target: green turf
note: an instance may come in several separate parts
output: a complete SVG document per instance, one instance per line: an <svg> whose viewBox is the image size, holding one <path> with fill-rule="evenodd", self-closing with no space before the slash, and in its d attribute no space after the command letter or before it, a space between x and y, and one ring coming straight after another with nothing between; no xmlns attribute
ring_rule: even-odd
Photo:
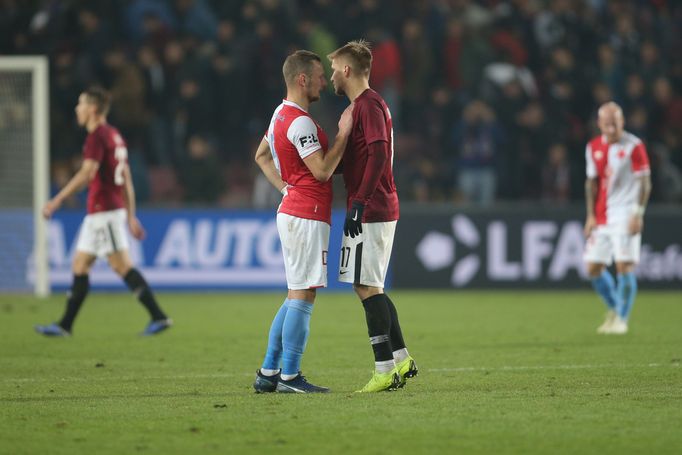
<svg viewBox="0 0 682 455"><path fill-rule="evenodd" d="M313 396L255 395L251 388L254 372L262 359L269 325L283 294L164 294L159 297L177 325L157 338L137 337L146 322L144 312L128 294L92 294L84 306L71 339L46 339L32 332L33 323L53 321L62 311L63 296L44 302L25 297L0 296L0 453L105 454L349 453L680 453L682 442L682 304L680 293L641 292L626 336L596 336L604 311L592 292L395 292L391 294L399 309L408 347L420 366L421 374L400 391L370 395L352 394L368 380L373 363L361 307L351 294L320 293L313 316L311 335L302 367L311 381L332 387L333 394Z"/></svg>

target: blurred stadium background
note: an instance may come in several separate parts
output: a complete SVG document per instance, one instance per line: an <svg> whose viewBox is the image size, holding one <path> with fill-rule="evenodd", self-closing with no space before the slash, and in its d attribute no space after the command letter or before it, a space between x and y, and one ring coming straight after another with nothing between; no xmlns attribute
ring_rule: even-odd
<svg viewBox="0 0 682 455"><path fill-rule="evenodd" d="M371 85L385 97L395 117L395 175L404 214L394 257L394 285L410 287L580 285L579 226L583 219L584 146L595 131L595 108L610 98L623 105L628 130L645 139L652 163L653 187L640 277L656 286L681 286L682 266L679 234L668 227L681 224L682 178L682 3L662 0L531 0L331 1L259 0L245 1L191 0L0 1L0 54L5 55L46 55L49 59L51 192L63 186L80 164L83 133L75 126L73 109L79 92L89 84L99 83L112 90L115 104L109 120L127 137L142 219L153 235L145 245L133 247L138 263L149 271L152 283L183 285L175 279L190 268L203 270L206 287L279 286L282 282L271 215L279 197L259 173L251 157L283 92L280 63L292 49L308 48L323 56L348 40L363 37L373 42L374 62ZM53 287L65 286L69 279L69 255L79 218L63 211L50 226L50 264ZM337 117L347 101L329 92L312 110L327 131L335 131ZM5 106L0 123L7 138L18 110ZM83 194L66 204L80 215L84 209ZM343 208L344 188L336 184L337 207ZM13 165L5 146L3 168ZM116 281L106 274L93 282Z"/></svg>
<svg viewBox="0 0 682 455"><path fill-rule="evenodd" d="M62 311L76 233L85 211L85 194L72 198L48 225L48 258L53 296L42 301L29 294L36 274L32 260L30 77L0 70L0 393L0 454L39 453L380 453L388 451L426 453L679 453L680 392L682 253L682 2L675 0L75 0L0 0L0 56L46 56L49 64L50 182L53 195L79 167L85 133L77 128L73 111L81 89L97 82L115 95L110 122L120 128L128 142L141 219L149 234L144 242L131 241L131 254L177 323L167 334L149 340L132 336L144 325L143 311L127 293L91 292L71 340L46 340L31 332L32 324L48 322ZM350 290L336 281L345 191L337 182L329 262L330 292L321 292L303 368L336 393L321 397L255 396L250 389L272 313L282 300L285 279L273 213L280 197L260 176L252 155L283 92L282 61L292 49L308 48L322 55L359 36L372 41L375 60L371 83L391 105L395 127L395 173L401 205L389 283L411 351L420 363L421 375L398 393L358 397L350 393L366 380L371 360L362 313ZM603 307L585 279L582 261L584 146L595 131L595 108L611 98L623 105L628 129L645 140L652 165L653 195L645 217L639 292L629 335L602 338L594 333ZM312 107L314 116L332 134L346 101L330 93ZM124 285L101 263L92 272L93 288L121 291Z"/></svg>

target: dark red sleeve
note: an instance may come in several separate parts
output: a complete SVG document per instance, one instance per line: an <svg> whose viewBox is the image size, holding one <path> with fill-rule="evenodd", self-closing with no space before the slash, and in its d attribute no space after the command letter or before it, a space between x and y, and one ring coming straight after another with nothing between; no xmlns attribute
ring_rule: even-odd
<svg viewBox="0 0 682 455"><path fill-rule="evenodd" d="M101 162L104 156L104 147L102 141L94 134L90 134L86 139L84 146L83 155L85 159L91 159L96 161Z"/></svg>
<svg viewBox="0 0 682 455"><path fill-rule="evenodd" d="M632 169L633 173L637 174L642 173L649 171L649 161L646 149L643 143L641 142L634 147L631 157Z"/></svg>
<svg viewBox="0 0 682 455"><path fill-rule="evenodd" d="M364 132L365 140L368 145L378 141L382 141L389 142L389 133L386 126L387 123L384 111L382 107L378 102L370 101L370 102L363 104L359 113L359 122Z"/></svg>
<svg viewBox="0 0 682 455"><path fill-rule="evenodd" d="M386 163L389 159L389 146L387 141L376 141L368 145L368 156L362 180L353 202L357 201L363 204L367 204L375 190L384 171Z"/></svg>

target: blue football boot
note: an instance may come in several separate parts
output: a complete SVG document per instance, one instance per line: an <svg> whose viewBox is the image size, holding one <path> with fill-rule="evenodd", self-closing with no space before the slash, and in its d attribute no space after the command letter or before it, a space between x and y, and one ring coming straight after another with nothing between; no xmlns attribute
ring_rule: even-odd
<svg viewBox="0 0 682 455"><path fill-rule="evenodd" d="M267 376L262 374L259 368L256 373L257 373L256 378L253 384L253 388L255 389L256 393L266 393L275 392L277 388L278 383L281 379L279 373L273 376Z"/></svg>
<svg viewBox="0 0 682 455"><path fill-rule="evenodd" d="M141 334L143 336L149 336L158 334L172 326L173 322L169 317L165 319L155 320L150 322L145 329Z"/></svg>
<svg viewBox="0 0 682 455"><path fill-rule="evenodd" d="M66 330L56 323L54 323L47 325L35 325L34 328L36 332L49 337L69 337L71 336L70 332Z"/></svg>
<svg viewBox="0 0 682 455"><path fill-rule="evenodd" d="M276 388L277 393L326 393L331 392L329 388L314 385L308 382L305 377L300 373L293 379L286 381L280 378Z"/></svg>

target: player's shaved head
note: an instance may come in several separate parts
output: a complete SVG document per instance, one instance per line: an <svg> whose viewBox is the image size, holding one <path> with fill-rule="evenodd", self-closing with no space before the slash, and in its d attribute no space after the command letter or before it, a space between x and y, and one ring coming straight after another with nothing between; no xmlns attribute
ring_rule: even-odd
<svg viewBox="0 0 682 455"><path fill-rule="evenodd" d="M319 62L321 65L321 58L313 52L305 50L298 50L288 56L285 61L282 69L285 82L288 86L295 83L297 76L304 73L308 78L312 77L314 62Z"/></svg>
<svg viewBox="0 0 682 455"><path fill-rule="evenodd" d="M94 105L98 114L102 115L106 115L109 111L111 103L111 96L109 92L103 88L98 86L94 86L85 90L83 93L85 96L88 103Z"/></svg>
<svg viewBox="0 0 682 455"><path fill-rule="evenodd" d="M339 58L343 58L345 63L350 66L354 73L368 77L371 71L372 59L372 55L369 41L361 39L361 40L350 41L345 45L331 53L327 56L330 61Z"/></svg>
<svg viewBox="0 0 682 455"><path fill-rule="evenodd" d="M617 142L620 138L623 132L624 124L624 117L621 107L616 103L612 101L603 104L598 111L598 125L601 132L608 140L611 143Z"/></svg>
<svg viewBox="0 0 682 455"><path fill-rule="evenodd" d="M598 111L599 117L606 116L618 116L623 117L623 113L621 108L616 102L611 101L601 105Z"/></svg>

